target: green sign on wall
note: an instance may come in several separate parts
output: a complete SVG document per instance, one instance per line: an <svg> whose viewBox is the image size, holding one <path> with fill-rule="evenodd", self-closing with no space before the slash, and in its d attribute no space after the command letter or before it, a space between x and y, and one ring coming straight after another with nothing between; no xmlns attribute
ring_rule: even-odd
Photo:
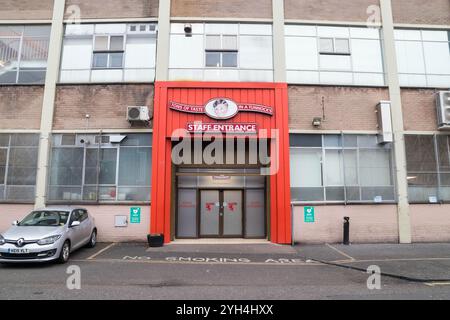
<svg viewBox="0 0 450 320"><path fill-rule="evenodd" d="M139 207L134 207L130 208L130 223L135 224L139 224L141 221L141 208Z"/></svg>
<svg viewBox="0 0 450 320"><path fill-rule="evenodd" d="M304 222L307 223L314 223L315 221L315 211L314 207L304 207Z"/></svg>

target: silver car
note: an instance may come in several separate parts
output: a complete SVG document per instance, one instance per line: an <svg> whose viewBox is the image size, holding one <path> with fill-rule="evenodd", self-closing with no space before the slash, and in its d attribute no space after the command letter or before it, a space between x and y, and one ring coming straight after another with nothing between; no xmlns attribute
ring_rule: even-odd
<svg viewBox="0 0 450 320"><path fill-rule="evenodd" d="M97 237L97 231L93 217L83 208L63 207L61 208L46 208L32 212L20 222L15 221L10 229L4 233L0 235L0 263L25 262L45 262L55 260L60 263L66 263L69 259L70 253L84 246L93 247L96 245Z"/></svg>

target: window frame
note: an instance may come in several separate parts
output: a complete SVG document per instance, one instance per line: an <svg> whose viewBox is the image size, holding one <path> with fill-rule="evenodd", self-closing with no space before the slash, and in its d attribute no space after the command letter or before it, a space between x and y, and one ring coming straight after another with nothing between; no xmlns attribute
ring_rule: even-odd
<svg viewBox="0 0 450 320"><path fill-rule="evenodd" d="M450 187L450 185L445 185L442 183L441 174L450 174L450 170L441 170L442 166L441 161L440 154L438 137L446 137L447 150L446 155L450 164L450 134L441 134L437 133L433 134L405 134L406 136L415 137L432 137L433 144L432 146L434 153L435 167L436 171L435 172L427 170L420 171L416 170L409 170L408 165L408 160L406 157L406 165L407 177L410 177L411 174L427 174L431 175L436 174L436 185L417 185L417 187L427 187L436 189L436 194L435 196L437 201L431 201L432 196L429 196L428 201L422 200L411 200L410 187L415 185L410 185L408 180L408 199L410 204L445 204L450 203L450 197L447 199L443 199L442 194L442 188L446 187Z"/></svg>
<svg viewBox="0 0 450 320"><path fill-rule="evenodd" d="M48 58L49 50L51 25L45 24L40 24L38 25L29 26L27 25L21 25L17 26L21 31L21 35L16 35L0 36L0 39L7 39L19 41L18 45L17 56L17 68L15 68L15 82L0 82L0 85L41 85L45 83L45 75L41 81L34 82L20 81L21 75L21 70L31 72L42 72L46 75L48 64ZM27 39L34 39L47 40L47 56L45 60L45 68L40 68L36 67L29 70L22 66L22 61L29 61L27 60L23 60L22 57L24 53L24 44ZM49 27L48 36L40 35L25 35L25 27Z"/></svg>
<svg viewBox="0 0 450 320"><path fill-rule="evenodd" d="M37 144L32 146L28 145L27 146L19 145L13 145L13 135L21 135L20 133L16 134L12 133L5 133L1 135L8 135L8 146L0 146L0 150L6 150L5 173L4 171L3 183L0 183L0 187L3 187L2 194L0 197L0 204L5 203L34 203L34 196L29 199L19 199L19 200L7 198L7 193L8 187L36 187L36 183L32 184L14 184L8 183L8 177L11 165L11 149L28 149L32 148L39 152L39 145ZM36 161L34 167L29 167L35 170L35 174L37 174L38 166L38 160L36 156ZM32 133L30 135L38 135ZM34 193L36 191L34 188Z"/></svg>
<svg viewBox="0 0 450 320"><path fill-rule="evenodd" d="M351 56L351 38L331 37L319 37L318 35L318 50L319 55L328 55L347 56ZM348 52L338 51L336 49L336 40L346 40L348 44ZM323 51L321 47L321 40L325 40L326 39L331 39L333 48L332 51Z"/></svg>
<svg viewBox="0 0 450 320"><path fill-rule="evenodd" d="M317 150L321 149L321 177L322 185L317 187L322 189L323 200L291 200L291 203L300 205L311 204L394 204L398 202L396 191L396 183L394 175L394 155L392 145L387 148L371 148L357 145L355 146L345 146L345 136L353 136L357 137L362 136L376 136L372 134L342 134L337 135L335 134L303 134L306 135L312 135L321 136L321 146L289 146L290 150L294 149L299 150ZM360 150L389 150L389 177L391 181L391 186L365 186L361 184ZM340 152L342 159L342 163L343 171L341 172L343 183L343 185L327 185L327 176L326 153L333 150ZM393 200L383 200L380 202L376 202L375 198L371 201L362 199L362 189L368 187L376 188L387 187L393 187ZM347 174L346 173L345 155L346 151L356 151L356 165L357 181L358 185L347 184L346 179ZM327 200L327 188L342 188L344 193L344 200ZM340 136L340 141L339 146L326 146L325 141L325 136ZM348 199L348 188L358 188L359 200L352 200ZM289 135L298 135L292 133Z"/></svg>
<svg viewBox="0 0 450 320"><path fill-rule="evenodd" d="M204 69L216 69L235 70L240 69L239 54L240 34L226 34L208 33L204 32ZM220 55L220 66L208 66L206 62L207 60L206 58L208 53L215 53ZM224 66L223 61L223 55L228 53L232 53L236 54L236 66ZM220 48L207 48L207 38L210 36L220 36ZM224 41L224 37L235 37L236 41L236 49L224 49L223 46Z"/></svg>
<svg viewBox="0 0 450 320"><path fill-rule="evenodd" d="M92 47L93 49L91 61L92 61L91 66L92 70L125 70L125 52L127 40L126 33L122 34L112 33L110 34L93 34L92 40L93 42ZM95 46L97 37L108 37L107 46L108 49L104 50L96 50ZM101 54L106 54L107 58L106 67L99 67L95 66L95 56ZM122 37L122 50L111 50L111 39L114 37ZM111 54L121 54L122 56L121 67L111 67Z"/></svg>
<svg viewBox="0 0 450 320"><path fill-rule="evenodd" d="M108 134L90 134L86 135L78 133L76 134L76 141L80 141L80 136L92 138L92 143L87 146L86 144L81 145L77 143L73 145L64 145L60 144L52 146L51 159L53 156L53 150L58 149L78 149L83 148L82 173L81 184L74 185L52 184L51 178L48 179L47 188L47 192L50 196L51 188L73 188L79 190L79 199L52 199L49 198L48 203L54 204L72 202L70 203L105 204L122 204L120 203L130 204L134 203L139 204L150 204L152 199L148 200L119 200L119 190L122 188L131 188L138 189L143 188L152 189L151 180L149 185L121 185L119 180L120 172L120 159L121 149L133 148L140 149L145 149L151 155L153 151L152 140L153 136L152 133L125 133L127 136L135 134L139 134L148 135L150 139L148 145L130 145L114 144L107 142L95 143L97 139L102 140L103 137L108 136ZM115 161L114 184L100 184L98 180L101 172L100 163L100 156L101 152L97 154L97 163L96 172L97 176L95 185L92 183L86 184L86 168L87 154L88 150L100 150L112 149L116 150ZM114 198L110 200L101 199L100 188L114 188L115 194ZM87 199L84 192L90 188L95 188L95 199ZM60 141L65 134L57 134L54 136L61 136ZM50 164L50 176L52 173L52 168ZM52 164L52 158L49 163ZM150 175L152 175L151 168Z"/></svg>

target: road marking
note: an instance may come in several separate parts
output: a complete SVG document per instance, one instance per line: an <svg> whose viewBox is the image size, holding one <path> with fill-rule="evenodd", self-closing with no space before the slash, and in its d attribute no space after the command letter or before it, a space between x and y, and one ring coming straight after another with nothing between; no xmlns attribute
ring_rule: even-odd
<svg viewBox="0 0 450 320"><path fill-rule="evenodd" d="M348 258L353 261L355 261L355 259L349 255L338 249L334 247L327 243L326 246L327 246L333 250Z"/></svg>
<svg viewBox="0 0 450 320"><path fill-rule="evenodd" d="M100 250L86 259L87 260L92 260L99 255L108 250L117 244L115 243L111 243L111 244L104 248Z"/></svg>
<svg viewBox="0 0 450 320"><path fill-rule="evenodd" d="M173 261L155 260L141 260L107 259L85 260L79 259L72 259L70 261L76 262L80 262L111 263L136 263L159 264L169 264L192 265L221 265L225 266L230 265L243 265L252 266L256 265L263 266L289 266L293 267L298 266L327 266L319 262L309 263L290 263L292 264L284 263L276 264L260 262L238 263L233 262L231 263L204 262Z"/></svg>
<svg viewBox="0 0 450 320"><path fill-rule="evenodd" d="M436 286L449 286L450 284L450 282L428 282L430 283L425 283L425 285L433 287Z"/></svg>
<svg viewBox="0 0 450 320"><path fill-rule="evenodd" d="M329 262L338 263L358 263L379 262L391 262L412 261L449 261L450 259L446 257L442 258L438 258L434 257L436 258L399 258L381 259L377 259L357 260L355 259L351 261L347 260L337 260L331 261Z"/></svg>

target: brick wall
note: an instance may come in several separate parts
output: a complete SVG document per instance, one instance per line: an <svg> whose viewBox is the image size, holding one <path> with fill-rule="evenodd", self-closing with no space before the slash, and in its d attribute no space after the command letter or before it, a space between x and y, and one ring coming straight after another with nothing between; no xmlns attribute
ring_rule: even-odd
<svg viewBox="0 0 450 320"><path fill-rule="evenodd" d="M53 0L38 0L40 1L32 0L0 0L0 20L15 20L13 19L22 20L52 20L53 4Z"/></svg>
<svg viewBox="0 0 450 320"><path fill-rule="evenodd" d="M289 86L288 92L289 96L289 123L290 129L294 129L309 130L314 129L312 122L314 117L322 117L322 97L324 97L325 113L325 120L322 125L321 130L377 130L377 117L374 109L380 100L388 100L388 90L383 88L343 87L293 86Z"/></svg>
<svg viewBox="0 0 450 320"><path fill-rule="evenodd" d="M392 0L393 16L395 23L414 24L450 25L450 0L430 0L426 1L420 0Z"/></svg>
<svg viewBox="0 0 450 320"><path fill-rule="evenodd" d="M313 20L345 21L351 21L366 22L370 15L367 12L367 8L372 5L379 5L379 0L297 0L285 0L285 19Z"/></svg>
<svg viewBox="0 0 450 320"><path fill-rule="evenodd" d="M79 6L81 15L81 19L102 18L135 18L158 17L158 12L159 0L104 0L100 1L90 0L66 0L66 8L73 5ZM70 12L65 14L67 19Z"/></svg>
<svg viewBox="0 0 450 320"><path fill-rule="evenodd" d="M210 0L172 0L171 9L171 15L174 17L208 17L231 18L272 18L272 4L271 0L248 0L244 1L240 0L218 0L214 1Z"/></svg>
<svg viewBox="0 0 450 320"><path fill-rule="evenodd" d="M40 129L40 123L44 89L43 86L0 86L0 129Z"/></svg>
<svg viewBox="0 0 450 320"><path fill-rule="evenodd" d="M402 89L401 93L404 124L404 130L427 131L437 131L437 120L435 98L435 89Z"/></svg>
<svg viewBox="0 0 450 320"><path fill-rule="evenodd" d="M69 85L58 86L57 89L55 108L54 129L58 130L67 129L123 129L130 128L130 124L126 121L126 106L149 106L152 114L154 87L149 84L142 85ZM85 118L88 113L90 116L89 123Z"/></svg>

